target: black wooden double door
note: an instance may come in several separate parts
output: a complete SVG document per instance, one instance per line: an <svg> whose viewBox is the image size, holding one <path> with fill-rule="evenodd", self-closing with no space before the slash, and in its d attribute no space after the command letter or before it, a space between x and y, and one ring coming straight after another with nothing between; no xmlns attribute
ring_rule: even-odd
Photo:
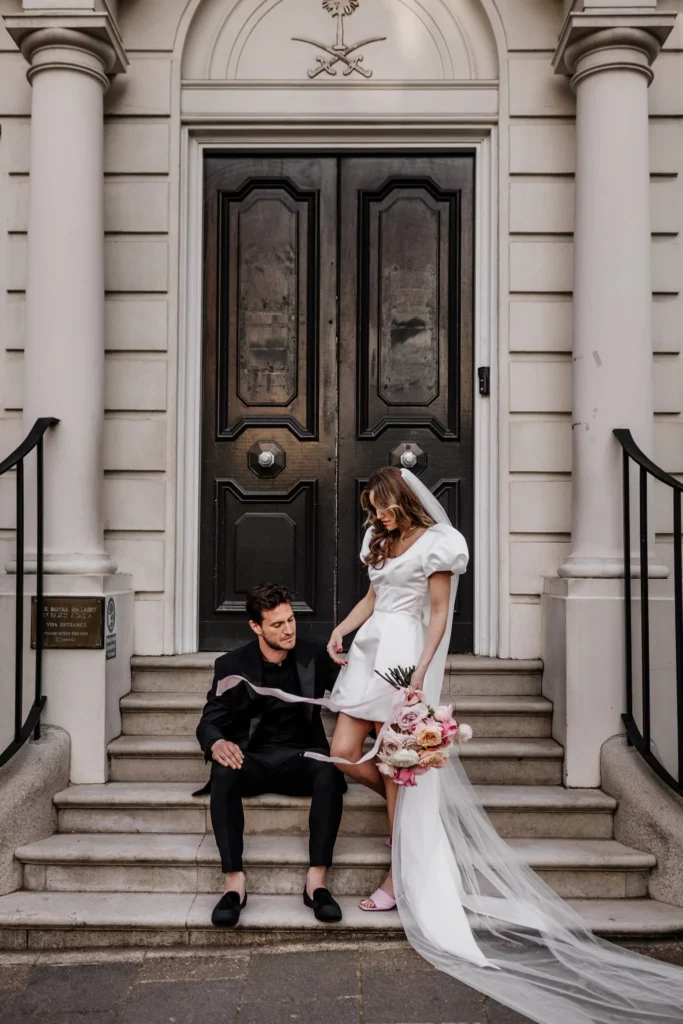
<svg viewBox="0 0 683 1024"><path fill-rule="evenodd" d="M202 469L199 604L200 649L223 650L249 637L244 611L244 592L261 581L274 580L294 589L299 634L327 641L333 624L343 618L368 586L358 556L364 526L358 498L374 469L387 464L412 468L437 496L473 547L473 301L474 155L457 155L269 156L207 154L204 169L205 204ZM459 588L451 650L473 650L473 562Z"/></svg>

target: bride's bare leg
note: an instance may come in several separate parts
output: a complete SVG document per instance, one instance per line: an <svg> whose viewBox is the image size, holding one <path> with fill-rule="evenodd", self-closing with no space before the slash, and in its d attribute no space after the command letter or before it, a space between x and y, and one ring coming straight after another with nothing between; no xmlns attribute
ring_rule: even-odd
<svg viewBox="0 0 683 1024"><path fill-rule="evenodd" d="M331 745L331 752L333 756L344 758L351 761L358 761L362 755L363 744L371 728L373 723L359 719L340 713L337 722ZM381 795L385 795L384 780L373 761L368 761L360 765L339 766L348 776L370 788Z"/></svg>
<svg viewBox="0 0 683 1024"><path fill-rule="evenodd" d="M385 785L387 805L387 811L389 819L390 828L390 832L393 836L394 817L397 799L398 799L399 787L389 778L383 777ZM380 887L388 896L393 897L394 893L391 867ZM371 909L374 907L374 902L369 898L361 900L361 905ZM377 727L381 728L381 722Z"/></svg>

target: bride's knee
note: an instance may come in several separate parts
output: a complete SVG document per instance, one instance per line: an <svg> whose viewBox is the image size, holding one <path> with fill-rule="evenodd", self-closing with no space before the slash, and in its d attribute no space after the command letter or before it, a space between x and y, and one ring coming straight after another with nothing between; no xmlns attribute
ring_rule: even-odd
<svg viewBox="0 0 683 1024"><path fill-rule="evenodd" d="M332 756L342 758L349 761L356 761L361 757L362 747L358 749L357 744L354 744L343 738L338 739L333 737L331 744L331 752Z"/></svg>

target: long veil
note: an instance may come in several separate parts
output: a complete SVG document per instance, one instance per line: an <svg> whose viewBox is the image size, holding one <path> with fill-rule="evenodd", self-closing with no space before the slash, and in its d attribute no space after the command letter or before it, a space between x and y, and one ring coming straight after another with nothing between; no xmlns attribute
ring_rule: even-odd
<svg viewBox="0 0 683 1024"><path fill-rule="evenodd" d="M680 1024L683 1019L683 970L633 953L594 937L580 916L545 884L495 831L457 758L453 757L445 768L422 775L416 788L400 790L394 825L392 853L394 885L402 925L413 948L435 967L541 1024ZM446 661L457 581L454 575L448 628L428 672L425 687L429 701L436 703ZM401 473L430 516L440 523L449 523L446 513L431 493L409 470Z"/></svg>

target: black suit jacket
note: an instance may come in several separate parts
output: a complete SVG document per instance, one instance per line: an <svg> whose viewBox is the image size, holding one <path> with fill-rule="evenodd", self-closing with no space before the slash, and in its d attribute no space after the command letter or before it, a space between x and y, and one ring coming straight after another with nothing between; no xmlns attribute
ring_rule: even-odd
<svg viewBox="0 0 683 1024"><path fill-rule="evenodd" d="M262 662L258 640L254 640L246 645L221 656L215 662L214 679L196 733L206 761L211 760L211 746L219 739L227 739L247 751L261 719L264 701L246 685L240 685L218 697L216 693L217 683L228 675L243 675L258 685L262 682ZM323 646L303 640L297 640L294 652L302 695L306 697L321 697L334 686L339 669L332 661ZM321 717L321 709L313 705L304 705L310 728L310 747L328 752L329 747Z"/></svg>

